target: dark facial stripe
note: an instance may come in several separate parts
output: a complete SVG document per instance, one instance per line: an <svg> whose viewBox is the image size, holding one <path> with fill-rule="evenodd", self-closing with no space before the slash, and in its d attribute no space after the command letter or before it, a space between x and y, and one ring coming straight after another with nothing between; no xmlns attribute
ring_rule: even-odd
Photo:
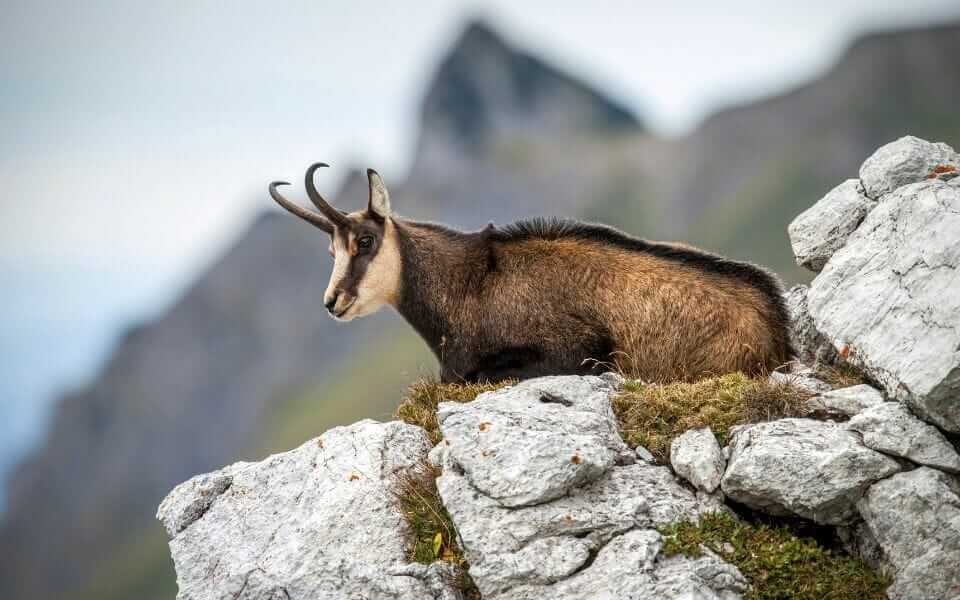
<svg viewBox="0 0 960 600"><path fill-rule="evenodd" d="M359 286L365 275L369 266L378 253L382 245L384 232L384 225L365 220L364 222L352 224L349 234L352 238L352 242L357 249L357 254L349 258L349 262L345 273L341 280L335 284L337 289L354 297L357 296ZM360 238L365 235L370 235L374 237L374 245L370 249L365 251L356 246ZM351 241L348 237L347 243L348 249Z"/></svg>

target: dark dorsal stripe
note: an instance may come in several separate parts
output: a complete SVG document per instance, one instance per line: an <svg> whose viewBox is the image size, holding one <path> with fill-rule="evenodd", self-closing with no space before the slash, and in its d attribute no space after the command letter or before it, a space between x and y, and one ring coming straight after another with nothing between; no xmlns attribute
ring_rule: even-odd
<svg viewBox="0 0 960 600"><path fill-rule="evenodd" d="M537 239L544 240L576 239L608 245L642 253L695 268L708 273L734 278L755 287L776 304L782 305L782 290L776 278L762 268L750 263L731 260L707 252L634 238L612 227L598 224L583 223L569 219L547 218L536 218L517 222L489 231L488 236L491 240L503 243L528 241Z"/></svg>

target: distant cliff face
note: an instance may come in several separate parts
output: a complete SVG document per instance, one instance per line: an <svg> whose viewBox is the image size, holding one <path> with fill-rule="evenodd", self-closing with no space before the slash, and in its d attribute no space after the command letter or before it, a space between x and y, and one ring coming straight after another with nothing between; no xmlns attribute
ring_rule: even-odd
<svg viewBox="0 0 960 600"><path fill-rule="evenodd" d="M433 161L448 162L451 158L478 157L488 152L498 143L513 140L532 140L541 142L547 139L573 135L593 135L606 132L621 134L640 131L640 123L630 110L537 58L513 48L493 30L483 23L473 23L468 27L441 65L423 100L421 112L421 130L416 156L418 166L429 170Z"/></svg>
<svg viewBox="0 0 960 600"><path fill-rule="evenodd" d="M513 49L486 26L471 25L443 62L423 101L421 134L409 179L393 187L394 207L400 214L472 227L533 214L587 214L651 237L677 236L711 245L785 271L793 267L785 227L796 213L852 171L877 147L908 132L954 143L960 140L960 116L954 106L960 94L960 72L954 63L960 49L960 25L870 36L857 43L827 76L788 94L718 113L685 139L666 141L650 137L630 111L540 60ZM319 299L328 276L325 236L291 217L274 215L260 218L166 315L126 336L95 383L60 402L47 444L21 467L12 480L9 509L0 531L0 597L56 598L87 585L94 571L114 568L107 557L130 555L127 544L145 531L161 534L151 517L158 500L178 481L237 459L255 457L264 424L281 411L297 411L285 399L316 382L336 382L334 360L348 358L362 343L374 340L379 321L363 320L339 327L324 315ZM339 197L355 199L366 197L357 179ZM164 577L172 577L164 548L155 558Z"/></svg>

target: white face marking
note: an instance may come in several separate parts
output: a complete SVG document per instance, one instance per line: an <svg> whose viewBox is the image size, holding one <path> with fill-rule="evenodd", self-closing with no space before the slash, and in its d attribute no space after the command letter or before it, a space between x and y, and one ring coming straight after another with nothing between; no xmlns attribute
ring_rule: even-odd
<svg viewBox="0 0 960 600"><path fill-rule="evenodd" d="M395 304L399 292L401 263L395 226L390 219L386 219L383 238L376 254L368 265L364 274L357 287L355 298L339 297L333 312L342 314L334 319L347 321L374 313L387 304ZM332 244L335 261L329 284L325 293L325 302L334 296L334 292L347 274L353 257L349 251L349 241L345 235L335 235Z"/></svg>

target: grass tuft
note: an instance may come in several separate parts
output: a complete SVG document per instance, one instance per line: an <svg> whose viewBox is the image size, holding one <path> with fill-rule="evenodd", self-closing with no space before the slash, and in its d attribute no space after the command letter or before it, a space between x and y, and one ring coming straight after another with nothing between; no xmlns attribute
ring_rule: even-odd
<svg viewBox="0 0 960 600"><path fill-rule="evenodd" d="M463 595L466 600L480 600L479 592L468 572L468 566L458 542L459 538L451 518L440 498L435 481L440 474L440 470L424 462L413 469L396 474L394 497L410 531L408 550L409 560L423 564L430 564L439 560L458 566L456 580L451 582Z"/></svg>
<svg viewBox="0 0 960 600"><path fill-rule="evenodd" d="M489 383L444 384L432 379L420 379L409 386L395 414L397 418L407 423L419 426L426 430L432 444L436 445L441 439L436 413L439 402L469 402L476 398L480 393L499 389L517 382L507 381L493 384Z"/></svg>
<svg viewBox="0 0 960 600"><path fill-rule="evenodd" d="M628 380L620 393L612 398L612 405L619 422L622 436L631 448L640 445L649 450L660 463L668 463L670 442L677 436L690 429L709 426L722 446L726 443L730 428L739 424L762 422L788 417L806 416L802 404L811 394L795 386L770 382L765 378L751 379L739 372L692 383L648 384Z"/></svg>
<svg viewBox="0 0 960 600"><path fill-rule="evenodd" d="M752 586L745 599L753 600L882 600L891 581L889 576L872 570L860 561L833 553L820 547L814 540L798 537L784 527L771 528L765 525L740 524L727 514L717 513L701 516L699 525L688 523L673 524L659 529L664 538L663 553L667 556L681 554L692 557L702 556L704 546L741 570Z"/></svg>
<svg viewBox="0 0 960 600"><path fill-rule="evenodd" d="M830 365L817 365L814 375L819 379L837 389L861 384L868 383L860 372L853 366L843 362L837 362L836 364Z"/></svg>

